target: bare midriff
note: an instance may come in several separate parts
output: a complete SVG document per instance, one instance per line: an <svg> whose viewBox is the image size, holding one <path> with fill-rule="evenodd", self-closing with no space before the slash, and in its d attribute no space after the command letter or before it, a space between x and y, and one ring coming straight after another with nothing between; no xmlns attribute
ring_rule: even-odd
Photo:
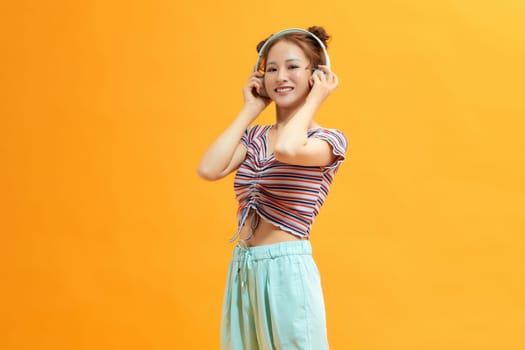
<svg viewBox="0 0 525 350"><path fill-rule="evenodd" d="M240 232L239 244L247 246L257 246L277 243L291 241L303 240L307 238L302 238L282 230L276 226L259 216L258 220L253 215L259 215L252 210L250 212ZM259 221L253 230L252 228L252 220Z"/></svg>

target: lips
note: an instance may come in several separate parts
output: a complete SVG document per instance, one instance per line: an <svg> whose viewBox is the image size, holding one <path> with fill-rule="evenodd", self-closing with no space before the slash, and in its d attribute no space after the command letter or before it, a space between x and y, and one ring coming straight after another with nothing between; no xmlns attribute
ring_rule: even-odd
<svg viewBox="0 0 525 350"><path fill-rule="evenodd" d="M293 89L293 87L287 86L282 86L277 88L276 87L275 92L280 93L284 93L291 92Z"/></svg>

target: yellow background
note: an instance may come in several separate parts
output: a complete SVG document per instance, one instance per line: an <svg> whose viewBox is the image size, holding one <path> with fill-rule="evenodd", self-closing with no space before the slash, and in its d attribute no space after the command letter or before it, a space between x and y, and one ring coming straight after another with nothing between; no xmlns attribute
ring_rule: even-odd
<svg viewBox="0 0 525 350"><path fill-rule="evenodd" d="M255 44L269 34L288 27L324 26L333 37L329 47L334 70L340 77L340 87L323 105L317 122L344 130L350 141L348 156L312 229L314 255L323 276L331 349L388 350L525 349L525 308L525 165L524 116L525 6L523 0L481 1L288 1L85 1L19 1L1 4L0 43L2 185L0 343L1 349L217 349L222 295L232 246L226 242L236 228L232 177L211 184L197 178L195 170L201 153L238 112L242 102L241 89L256 59ZM261 116L261 123L272 123L272 109Z"/></svg>

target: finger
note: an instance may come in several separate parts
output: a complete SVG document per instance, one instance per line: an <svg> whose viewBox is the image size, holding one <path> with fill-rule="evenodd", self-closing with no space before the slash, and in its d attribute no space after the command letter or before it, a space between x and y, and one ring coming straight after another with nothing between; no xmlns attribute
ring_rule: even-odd
<svg viewBox="0 0 525 350"><path fill-rule="evenodd" d="M328 66L324 65L318 65L318 69L322 71L323 72L328 75L332 73L332 72Z"/></svg>
<svg viewBox="0 0 525 350"><path fill-rule="evenodd" d="M319 69L315 69L313 73L312 72L312 77L318 77L316 78L321 79L321 77L325 74Z"/></svg>
<svg viewBox="0 0 525 350"><path fill-rule="evenodd" d="M325 66L323 66L321 67L324 73L327 78L327 80L332 81L335 74L331 71L329 67Z"/></svg>
<svg viewBox="0 0 525 350"><path fill-rule="evenodd" d="M317 83L321 83L321 76L324 74L318 70L317 70L312 74L312 78L314 82L314 84Z"/></svg>
<svg viewBox="0 0 525 350"><path fill-rule="evenodd" d="M340 80L336 77L338 76L333 73L330 73L330 82L333 84L338 84L336 83Z"/></svg>
<svg viewBox="0 0 525 350"><path fill-rule="evenodd" d="M333 79L335 86L338 86L339 84L339 80L337 75L333 74Z"/></svg>
<svg viewBox="0 0 525 350"><path fill-rule="evenodd" d="M316 69L316 74L317 76L321 82L326 82L328 81L328 77L324 71L318 69L317 71Z"/></svg>
<svg viewBox="0 0 525 350"><path fill-rule="evenodd" d="M252 87L256 87L258 88L264 84L260 78L255 78L255 77L250 79L248 84L252 86Z"/></svg>
<svg viewBox="0 0 525 350"><path fill-rule="evenodd" d="M249 75L248 80L249 81L251 81L253 79L257 79L262 80L264 76L262 73L258 72L253 72Z"/></svg>
<svg viewBox="0 0 525 350"><path fill-rule="evenodd" d="M260 88L258 83L254 81L250 81L247 85L247 90L253 94L254 89L258 94Z"/></svg>

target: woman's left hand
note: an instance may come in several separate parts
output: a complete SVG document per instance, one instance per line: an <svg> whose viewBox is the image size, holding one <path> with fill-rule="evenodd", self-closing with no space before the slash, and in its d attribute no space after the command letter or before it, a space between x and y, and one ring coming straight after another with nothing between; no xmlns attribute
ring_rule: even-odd
<svg viewBox="0 0 525 350"><path fill-rule="evenodd" d="M312 87L309 94L307 98L307 102L314 102L320 105L338 86L338 78L330 69L330 68L324 65L319 65L317 69L313 72L310 79L310 83Z"/></svg>

